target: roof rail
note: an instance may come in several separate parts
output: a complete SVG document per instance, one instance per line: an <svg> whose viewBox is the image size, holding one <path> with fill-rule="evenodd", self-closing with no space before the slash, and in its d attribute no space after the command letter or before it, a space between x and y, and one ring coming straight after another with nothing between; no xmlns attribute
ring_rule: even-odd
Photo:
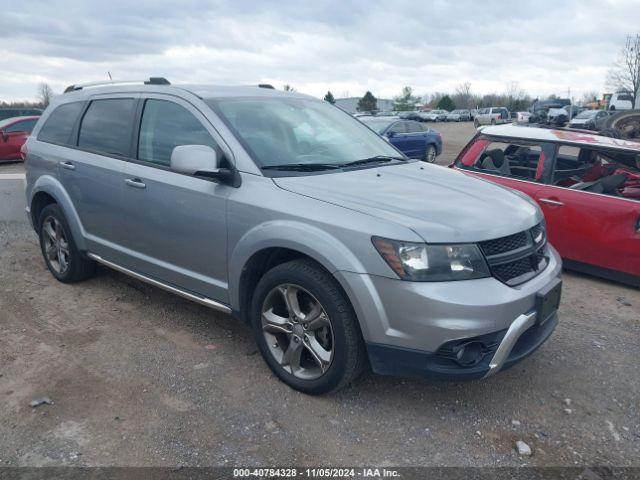
<svg viewBox="0 0 640 480"><path fill-rule="evenodd" d="M80 90L84 88L112 85L127 84L135 84L156 85L170 85L170 82L166 78L162 77L151 77L147 80L115 80L92 82L91 83L75 84L68 86L64 91L64 93Z"/></svg>
<svg viewBox="0 0 640 480"><path fill-rule="evenodd" d="M276 89L270 84L259 84L258 86L259 88L272 89Z"/></svg>

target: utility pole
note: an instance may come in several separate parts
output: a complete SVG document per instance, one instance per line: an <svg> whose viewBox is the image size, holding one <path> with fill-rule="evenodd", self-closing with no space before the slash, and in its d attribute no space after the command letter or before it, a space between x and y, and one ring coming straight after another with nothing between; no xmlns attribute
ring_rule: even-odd
<svg viewBox="0 0 640 480"><path fill-rule="evenodd" d="M571 90L569 86L568 88L568 96L570 103L569 102L568 120L570 122L572 118L572 105Z"/></svg>

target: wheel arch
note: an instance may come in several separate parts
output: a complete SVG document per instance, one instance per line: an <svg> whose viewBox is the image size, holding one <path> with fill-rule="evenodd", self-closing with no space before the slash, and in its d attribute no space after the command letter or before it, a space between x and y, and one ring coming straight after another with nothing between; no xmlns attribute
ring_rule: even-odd
<svg viewBox="0 0 640 480"><path fill-rule="evenodd" d="M43 208L50 204L55 203L62 209L72 234L77 247L81 251L86 250L85 237L85 232L75 208L68 194L62 185L56 178L46 175L38 178L30 193L29 208L33 228L37 230L39 217Z"/></svg>
<svg viewBox="0 0 640 480"><path fill-rule="evenodd" d="M364 267L346 245L328 233L318 228L296 222L282 221L254 227L241 238L229 256L229 298L233 314L244 321L248 321L248 309L255 287L264 273L279 264L292 260L305 258L314 261L336 279L347 299L353 304L340 280L334 273L339 270L362 272Z"/></svg>

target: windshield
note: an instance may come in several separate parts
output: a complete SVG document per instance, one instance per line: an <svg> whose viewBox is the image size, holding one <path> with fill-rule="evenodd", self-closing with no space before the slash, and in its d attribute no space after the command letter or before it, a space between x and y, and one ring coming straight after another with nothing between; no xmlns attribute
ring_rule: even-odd
<svg viewBox="0 0 640 480"><path fill-rule="evenodd" d="M580 119L592 118L593 117L597 115L598 111L596 110L586 110L588 111L584 111L578 114L575 118Z"/></svg>
<svg viewBox="0 0 640 480"><path fill-rule="evenodd" d="M327 102L301 98L225 98L206 101L216 111L233 131L260 167L295 164L341 164L378 156L388 156L397 157L401 155L390 144L367 128L359 121Z"/></svg>

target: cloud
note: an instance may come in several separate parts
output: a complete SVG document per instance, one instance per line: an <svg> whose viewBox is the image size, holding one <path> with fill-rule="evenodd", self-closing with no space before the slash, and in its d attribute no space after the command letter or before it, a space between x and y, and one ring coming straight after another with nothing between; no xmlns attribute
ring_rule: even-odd
<svg viewBox="0 0 640 480"><path fill-rule="evenodd" d="M3 46L3 67L0 71L0 100L34 98L38 82L46 81L58 92L71 83L106 79L108 70L116 78L144 78L150 76L165 76L175 83L245 84L270 82L279 87L286 83L305 93L321 96L330 88L337 97L347 93L356 97L370 89L377 97L392 97L405 85L412 85L417 93L453 90L459 83L470 81L475 92L501 92L509 82L516 81L532 95L563 94L570 86L577 97L584 91L603 90L606 74L627 33L635 33L640 4L632 0L511 2L494 0L479 2L469 0L421 2L417 1L256 1L125 1L25 0L19 9L5 9L0 17L0 40Z"/></svg>

